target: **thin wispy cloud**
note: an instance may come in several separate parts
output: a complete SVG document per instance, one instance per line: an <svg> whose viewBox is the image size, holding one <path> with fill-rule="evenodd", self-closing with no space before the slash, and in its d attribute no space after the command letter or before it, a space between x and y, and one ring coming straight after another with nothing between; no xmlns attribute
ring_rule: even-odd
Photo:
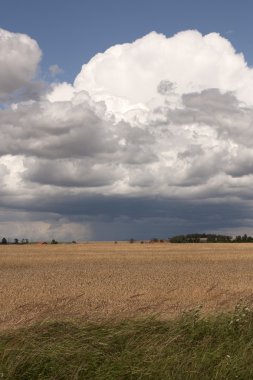
<svg viewBox="0 0 253 380"><path fill-rule="evenodd" d="M49 71L52 77L54 77L63 73L64 71L63 69L56 64L52 65L49 67Z"/></svg>

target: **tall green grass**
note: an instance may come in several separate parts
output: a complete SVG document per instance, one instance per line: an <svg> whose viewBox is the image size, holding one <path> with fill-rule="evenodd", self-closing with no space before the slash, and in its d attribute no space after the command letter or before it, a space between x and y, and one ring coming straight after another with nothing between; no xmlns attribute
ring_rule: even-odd
<svg viewBox="0 0 253 380"><path fill-rule="evenodd" d="M248 380L253 379L253 312L246 307L238 306L233 313L222 314L212 317L201 317L199 310L194 310L176 319L163 321L153 318L142 320L129 320L118 323L106 323L94 325L88 324L79 325L68 322L55 322L39 324L32 327L1 333L0 338L0 379L17 380L39 379L48 380L93 379L121 380L147 379L162 380L171 379L176 380L197 379L201 380L219 379L230 380L235 379Z"/></svg>

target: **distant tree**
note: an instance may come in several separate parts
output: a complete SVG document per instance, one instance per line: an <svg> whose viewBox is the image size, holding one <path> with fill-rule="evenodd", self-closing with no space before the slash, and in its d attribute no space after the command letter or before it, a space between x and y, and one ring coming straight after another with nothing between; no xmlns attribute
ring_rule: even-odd
<svg viewBox="0 0 253 380"><path fill-rule="evenodd" d="M131 244L135 242L135 241L132 237L129 241L130 244L131 242Z"/></svg>
<svg viewBox="0 0 253 380"><path fill-rule="evenodd" d="M172 243L186 243L187 241L186 237L183 235L176 235L178 236L171 237L170 240Z"/></svg>
<svg viewBox="0 0 253 380"><path fill-rule="evenodd" d="M52 239L51 244L58 244L58 242L54 239Z"/></svg>
<svg viewBox="0 0 253 380"><path fill-rule="evenodd" d="M76 240L75 242L73 239L72 244L76 244Z"/></svg>
<svg viewBox="0 0 253 380"><path fill-rule="evenodd" d="M243 241L246 242L248 238L247 234L244 234L242 238Z"/></svg>
<svg viewBox="0 0 253 380"><path fill-rule="evenodd" d="M14 241L15 244L18 244L19 243L19 239L17 238L15 238Z"/></svg>
<svg viewBox="0 0 253 380"><path fill-rule="evenodd" d="M2 239L2 244L7 244L7 240L4 236Z"/></svg>

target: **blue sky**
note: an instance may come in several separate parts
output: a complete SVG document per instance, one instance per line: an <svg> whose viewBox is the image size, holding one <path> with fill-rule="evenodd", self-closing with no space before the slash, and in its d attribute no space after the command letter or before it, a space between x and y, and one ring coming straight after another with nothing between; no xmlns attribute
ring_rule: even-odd
<svg viewBox="0 0 253 380"><path fill-rule="evenodd" d="M241 233L253 234L253 44L252 1L199 1L150 1L146 0L68 1L2 0L1 4L0 21L0 234L18 238L72 240L116 240L134 238L145 239L194 232L218 232L234 235ZM51 73L53 65L58 65L64 72Z"/></svg>
<svg viewBox="0 0 253 380"><path fill-rule="evenodd" d="M3 0L1 3L0 22L1 27L14 32L23 32L36 39L43 52L42 69L42 75L46 75L47 70L50 65L57 64L65 70L60 79L72 82L79 71L82 64L86 62L98 52L102 52L111 46L119 43L130 42L154 30L170 36L179 31L190 29L196 29L205 34L212 32L217 32L228 38L239 52L243 52L249 65L253 65L253 46L251 37L253 33L252 15L253 11L253 2L249 0L238 1L234 0L176 0L158 0L154 1L146 0L127 1L123 0L74 0L70 1L54 0L50 1L26 0Z"/></svg>

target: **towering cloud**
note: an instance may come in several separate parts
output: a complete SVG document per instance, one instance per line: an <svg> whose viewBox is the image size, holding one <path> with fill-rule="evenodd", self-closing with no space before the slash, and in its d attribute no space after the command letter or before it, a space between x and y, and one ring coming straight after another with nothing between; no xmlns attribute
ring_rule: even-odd
<svg viewBox="0 0 253 380"><path fill-rule="evenodd" d="M91 94L102 96L106 94L127 99L132 103L142 102L146 103L157 97L157 86L162 80L167 80L175 84L175 90L180 94L200 91L210 88L218 88L223 92L234 91L240 100L252 103L253 71L248 68L242 54L237 54L229 41L215 32L204 36L197 31L185 31L168 38L162 34L153 32L139 39L132 43L113 46L102 54L97 54L89 63L84 65L76 79L74 85L77 91L86 90Z"/></svg>

